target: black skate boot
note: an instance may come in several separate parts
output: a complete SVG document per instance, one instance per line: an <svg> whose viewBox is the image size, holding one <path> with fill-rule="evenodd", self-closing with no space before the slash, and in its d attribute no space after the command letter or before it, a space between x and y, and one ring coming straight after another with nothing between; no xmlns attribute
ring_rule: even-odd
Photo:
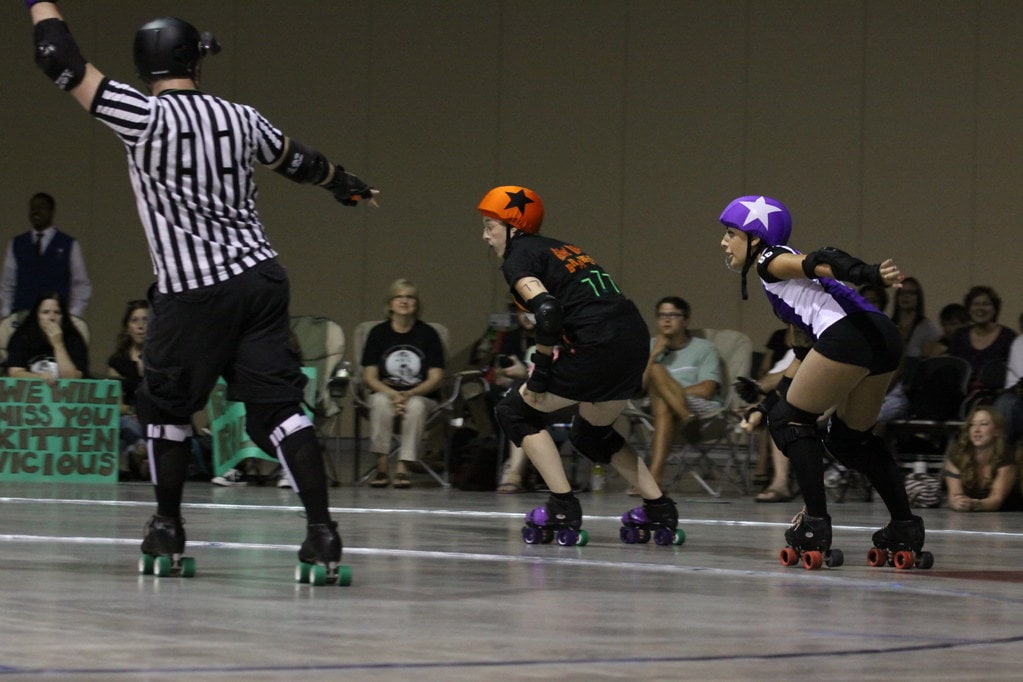
<svg viewBox="0 0 1023 682"><path fill-rule="evenodd" d="M786 566L793 566L801 559L806 570L819 569L823 564L834 568L843 564L845 559L841 550L831 548L832 537L831 520L830 516L817 517L809 516L804 508L792 519L792 525L784 532L787 545L780 553L780 562Z"/></svg>
<svg viewBox="0 0 1023 682"><path fill-rule="evenodd" d="M581 506L577 498L573 495L566 499L561 499L551 493L545 505L532 510L525 515L525 525L522 530L523 540L528 544L547 544L555 540L561 546L584 545L588 543L588 531L581 530L582 518Z"/></svg>
<svg viewBox="0 0 1023 682"><path fill-rule="evenodd" d="M684 531L678 530L678 512L674 501L664 495L660 500L644 500L644 506L635 508L623 514L621 520L623 525L620 531L620 538L625 544L645 543L649 541L652 533L656 545L681 545L685 539Z"/></svg>
<svg viewBox="0 0 1023 682"><path fill-rule="evenodd" d="M183 521L180 517L170 517L153 515L144 528L144 536L141 546L141 554L138 565L140 574L161 576L178 575L182 577L192 577L195 572L195 562L193 558L183 556L186 540Z"/></svg>
<svg viewBox="0 0 1023 682"><path fill-rule="evenodd" d="M323 585L328 583L346 586L351 584L352 575L350 566L340 565L343 546L341 538L337 531L337 522L324 524L308 524L307 535L298 552L299 563L295 570L296 582Z"/></svg>
<svg viewBox="0 0 1023 682"><path fill-rule="evenodd" d="M874 546L868 553L868 565L875 567L887 565L902 569L916 568L928 569L933 566L933 556L930 552L922 550L925 538L925 530L922 518L914 515L908 520L898 521L894 520L873 534L872 539Z"/></svg>

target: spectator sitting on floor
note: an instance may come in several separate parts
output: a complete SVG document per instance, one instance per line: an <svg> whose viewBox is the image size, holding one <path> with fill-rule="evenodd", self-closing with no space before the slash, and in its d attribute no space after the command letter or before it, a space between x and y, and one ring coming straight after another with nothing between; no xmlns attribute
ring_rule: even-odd
<svg viewBox="0 0 1023 682"><path fill-rule="evenodd" d="M1001 414L987 406L979 406L971 411L957 439L950 448L946 458L943 472L948 490L948 504L951 509L962 512L983 511L1016 511L1023 508L1017 477L1018 471L1016 458L1006 442Z"/></svg>

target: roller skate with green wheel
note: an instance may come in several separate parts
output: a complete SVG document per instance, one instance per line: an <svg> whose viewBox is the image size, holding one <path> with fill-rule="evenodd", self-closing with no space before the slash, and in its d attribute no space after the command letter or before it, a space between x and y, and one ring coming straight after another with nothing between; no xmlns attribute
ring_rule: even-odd
<svg viewBox="0 0 1023 682"><path fill-rule="evenodd" d="M160 577L167 576L193 577L195 573L195 559L183 555L186 539L181 517L170 517L154 515L147 523L144 529L144 538L141 545L141 554L138 564L140 574Z"/></svg>
<svg viewBox="0 0 1023 682"><path fill-rule="evenodd" d="M683 544L685 540L685 532L678 529L678 512L674 501L666 495L657 500L644 500L643 506L635 508L623 514L621 518L620 540L627 544L646 544L653 537L655 544L662 546Z"/></svg>
<svg viewBox="0 0 1023 682"><path fill-rule="evenodd" d="M831 548L832 538L831 516L814 517L807 514L805 508L793 518L791 527L786 530L785 536L788 546L781 550L779 558L784 566L794 566L801 561L805 569L810 570L818 569L825 565L829 567L838 567L844 563L844 556L841 550Z"/></svg>
<svg viewBox="0 0 1023 682"><path fill-rule="evenodd" d="M551 494L544 506L538 507L525 514L525 525L522 529L522 536L525 544L548 544L555 540L561 546L587 545L588 541L588 532L581 529L582 519L581 505L574 495L564 499Z"/></svg>
<svg viewBox="0 0 1023 682"><path fill-rule="evenodd" d="M913 515L909 520L893 520L887 525L873 534L872 539L874 546L868 551L867 560L869 566L876 567L887 565L902 570L914 568L929 569L933 566L934 559L931 552L922 550L925 538L925 530L923 520L918 516Z"/></svg>
<svg viewBox="0 0 1023 682"><path fill-rule="evenodd" d="M328 584L347 586L352 583L352 571L350 566L340 564L343 546L341 538L337 531L337 522L323 524L308 524L307 535L298 552L299 563L295 571L295 579L297 583L310 584L317 586Z"/></svg>

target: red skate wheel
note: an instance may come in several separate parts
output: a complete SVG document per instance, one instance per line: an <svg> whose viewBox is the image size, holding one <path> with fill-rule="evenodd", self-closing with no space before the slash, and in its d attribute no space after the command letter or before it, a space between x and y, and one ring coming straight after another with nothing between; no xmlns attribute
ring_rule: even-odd
<svg viewBox="0 0 1023 682"><path fill-rule="evenodd" d="M807 570L813 570L820 569L823 565L824 562L823 555L820 551L815 550L804 553L802 558L804 567Z"/></svg>
<svg viewBox="0 0 1023 682"><path fill-rule="evenodd" d="M799 560L799 553L794 549L790 547L785 547L780 552L779 558L782 565L787 566L794 566Z"/></svg>
<svg viewBox="0 0 1023 682"><path fill-rule="evenodd" d="M867 557L867 562L870 567L883 567L887 562L887 552L879 548L875 547L868 550Z"/></svg>
<svg viewBox="0 0 1023 682"><path fill-rule="evenodd" d="M911 551L903 550L895 553L894 558L894 564L897 569L904 570L913 568L915 561L914 553Z"/></svg>

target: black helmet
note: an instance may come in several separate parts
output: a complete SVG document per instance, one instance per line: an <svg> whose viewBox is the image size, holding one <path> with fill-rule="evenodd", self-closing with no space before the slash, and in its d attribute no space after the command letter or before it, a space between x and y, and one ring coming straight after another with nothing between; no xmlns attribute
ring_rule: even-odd
<svg viewBox="0 0 1023 682"><path fill-rule="evenodd" d="M145 24L137 31L134 42L134 61L138 75L145 81L150 82L157 79L181 77L194 78L199 62L208 53L217 54L221 47L211 33L200 34L194 26L178 18L168 17L153 20Z"/></svg>

